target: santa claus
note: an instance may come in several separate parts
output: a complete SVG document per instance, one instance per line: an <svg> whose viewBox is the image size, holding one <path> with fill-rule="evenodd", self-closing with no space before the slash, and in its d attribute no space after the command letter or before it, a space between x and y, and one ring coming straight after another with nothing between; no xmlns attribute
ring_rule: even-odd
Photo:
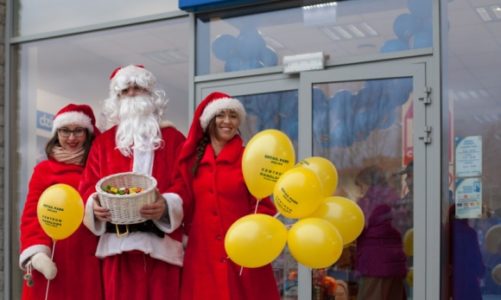
<svg viewBox="0 0 501 300"><path fill-rule="evenodd" d="M171 123L161 121L167 105L167 100L164 93L154 89L156 82L155 76L141 65L131 65L115 70L110 77L110 97L106 99L103 111L111 127L96 139L91 150L79 189L83 198L87 199L84 223L94 234L100 236L95 256L103 259L103 272L105 295L106 299L165 299L166 295L171 299L176 299L179 294L179 283L183 252L179 227L183 216L182 202L178 195L165 192L171 184L171 176L178 153L185 138ZM121 225L110 224L111 215L108 209L101 206L94 187L100 179L111 174L129 171L150 175L156 178L158 191L156 201L141 208L140 215L148 221L139 224Z"/></svg>

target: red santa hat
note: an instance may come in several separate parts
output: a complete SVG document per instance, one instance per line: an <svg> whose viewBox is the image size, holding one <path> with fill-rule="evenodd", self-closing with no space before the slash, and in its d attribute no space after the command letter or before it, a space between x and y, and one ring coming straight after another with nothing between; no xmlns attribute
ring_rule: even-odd
<svg viewBox="0 0 501 300"><path fill-rule="evenodd" d="M213 92L206 97L197 107L195 111L194 116L188 135L187 139L181 151L180 160L183 160L188 158L195 154L199 142L203 137L205 131L210 121L220 112L224 110L232 110L237 113L241 121L245 119L246 113L245 109L239 100L233 98L226 94L219 92Z"/></svg>
<svg viewBox="0 0 501 300"><path fill-rule="evenodd" d="M147 90L148 91L152 92L156 82L155 76L142 65L129 65L125 67L118 67L111 73L110 78L110 96L118 96L122 90L132 86L136 85Z"/></svg>
<svg viewBox="0 0 501 300"><path fill-rule="evenodd" d="M52 135L60 128L69 125L77 125L87 129L91 133L98 134L99 132L95 124L96 122L94 114L91 107L87 105L83 104L80 105L76 104L68 104L59 110L53 118Z"/></svg>
<svg viewBox="0 0 501 300"><path fill-rule="evenodd" d="M230 110L234 111L238 114L240 121L245 119L246 112L243 106L240 101L225 94L216 92L207 96L200 104L197 109L195 113L195 119L198 118L201 126L204 131L206 130L209 123L217 114L224 110ZM197 116L197 112L202 114Z"/></svg>

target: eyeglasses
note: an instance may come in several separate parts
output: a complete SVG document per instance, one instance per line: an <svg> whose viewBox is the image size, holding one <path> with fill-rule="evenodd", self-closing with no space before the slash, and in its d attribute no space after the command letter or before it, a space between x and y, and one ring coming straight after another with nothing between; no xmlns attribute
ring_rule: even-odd
<svg viewBox="0 0 501 300"><path fill-rule="evenodd" d="M62 137L67 138L71 136L72 133L75 136L73 137L79 138L84 136L86 132L86 129L84 128L78 127L77 129L71 130L67 128L61 128L57 129L58 134Z"/></svg>

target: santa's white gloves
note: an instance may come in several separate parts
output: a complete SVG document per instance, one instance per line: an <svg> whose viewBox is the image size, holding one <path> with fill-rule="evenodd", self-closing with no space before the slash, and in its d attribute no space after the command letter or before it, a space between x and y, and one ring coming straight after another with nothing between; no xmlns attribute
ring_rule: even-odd
<svg viewBox="0 0 501 300"><path fill-rule="evenodd" d="M57 274L57 268L55 264L48 255L42 252L38 253L34 254L31 259L31 261L32 267L44 275L47 280L51 280L54 279Z"/></svg>

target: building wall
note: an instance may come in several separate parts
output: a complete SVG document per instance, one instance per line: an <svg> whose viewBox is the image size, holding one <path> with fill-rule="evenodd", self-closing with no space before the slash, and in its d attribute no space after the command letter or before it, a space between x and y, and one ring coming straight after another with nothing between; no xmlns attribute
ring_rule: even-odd
<svg viewBox="0 0 501 300"><path fill-rule="evenodd" d="M4 234L3 209L3 194L4 158L4 105L5 101L4 97L5 85L5 45L5 38L6 0L0 0L0 213L0 236L0 240L4 241L3 232ZM0 300L3 296L5 277L4 260L0 259L0 282L2 283L0 286ZM4 256L4 242L0 243L0 254L3 259Z"/></svg>

